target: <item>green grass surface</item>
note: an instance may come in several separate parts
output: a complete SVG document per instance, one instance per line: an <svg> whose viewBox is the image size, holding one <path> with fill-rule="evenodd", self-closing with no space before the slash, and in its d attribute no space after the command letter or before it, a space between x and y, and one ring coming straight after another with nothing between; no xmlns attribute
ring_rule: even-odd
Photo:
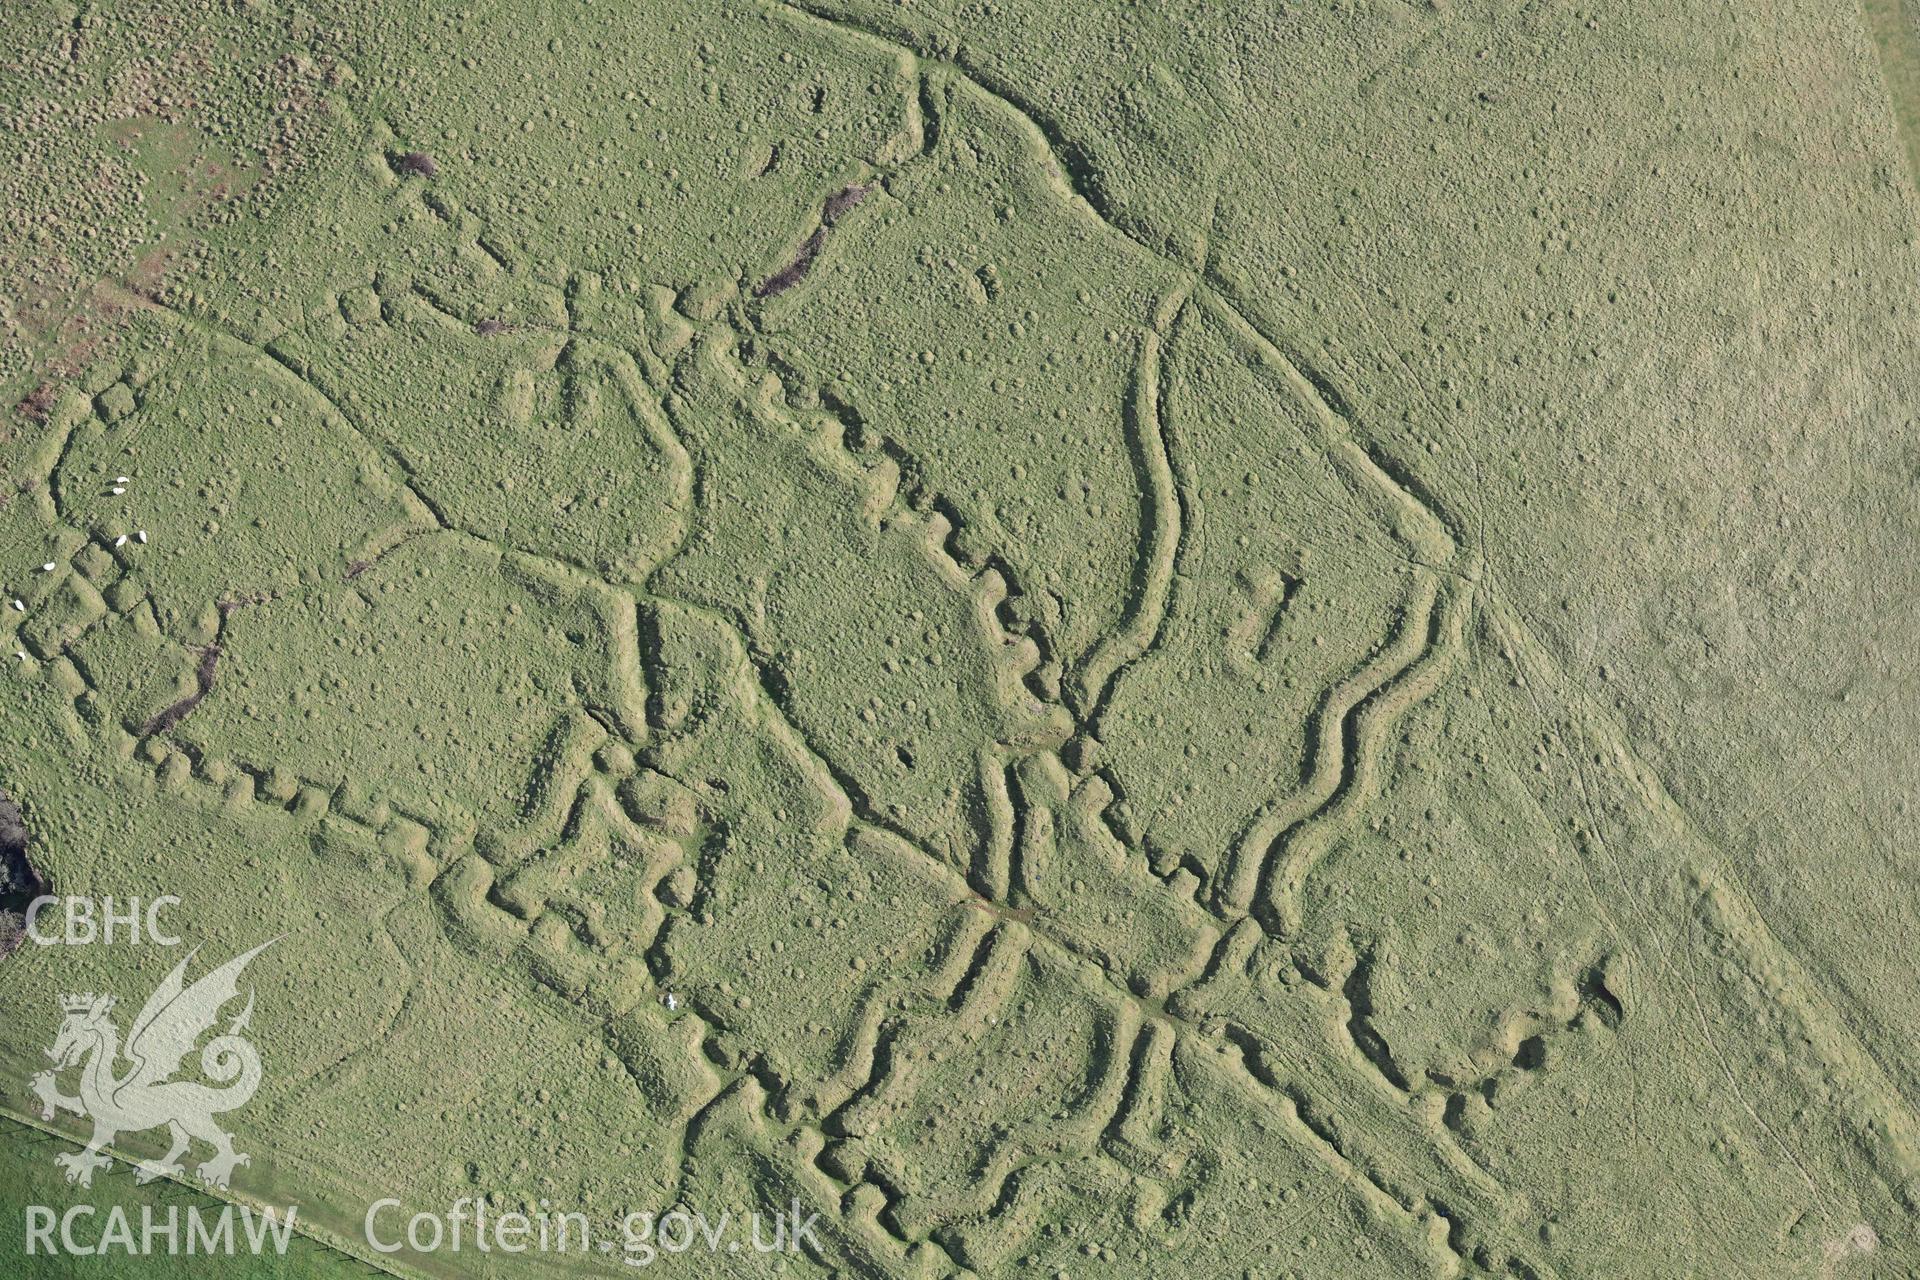
<svg viewBox="0 0 1920 1280"><path fill-rule="evenodd" d="M44 1206L63 1216L73 1205L72 1191L47 1156L60 1145L55 1138L8 1119L0 1122L6 1139L0 1146L0 1201L9 1206L9 1219L0 1230L0 1242L14 1274L51 1277L145 1277L237 1280L271 1276L275 1280L308 1280L354 1273L337 1254L297 1234L289 1236L283 1252L265 1231L259 1237L268 1242L258 1254L244 1247L229 1253L223 1242L251 1240L238 1206L168 1181L142 1187L134 1182L131 1169L120 1168L98 1176L90 1201L94 1215L74 1218L71 1230L77 1244L102 1251L85 1257L47 1254L36 1237L30 1249L21 1206ZM116 1210L129 1223L130 1239L147 1239L149 1224L160 1229L152 1238L164 1239L165 1227L175 1226L184 1252L190 1214L202 1214L206 1236L218 1248L178 1256L136 1253L111 1242ZM223 1234L218 1215L232 1208L232 1226Z"/></svg>
<svg viewBox="0 0 1920 1280"><path fill-rule="evenodd" d="M18 947L0 961L0 1273L36 1276L621 1274L617 1260L373 1252L361 1233L368 1206L579 1211L604 1235L630 1213L817 1212L818 1247L779 1258L695 1249L657 1264L682 1276L1893 1277L1920 1268L1920 1022L1912 838L1920 700L1911 677L1920 504L1915 29L1901 5L1334 3L1254 7L735 1L681 5L60 4L29 0L0 15L9 157L0 192L0 781L28 835L0 831L0 909L40 876L62 895L181 898L168 917L206 970L273 938L246 974L260 1091L224 1120L247 1155L221 1196L300 1207L301 1242L284 1262L25 1257L26 1204L199 1204L198 1163L136 1187L161 1133L128 1134L88 1189L54 1166L87 1136L74 1115L29 1129L66 993L114 993L120 1032L184 954L161 947Z"/></svg>

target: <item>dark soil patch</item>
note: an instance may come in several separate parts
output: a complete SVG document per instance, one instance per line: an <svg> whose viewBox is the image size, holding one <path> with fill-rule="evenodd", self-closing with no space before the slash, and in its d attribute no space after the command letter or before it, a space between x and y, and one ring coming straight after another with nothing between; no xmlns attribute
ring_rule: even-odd
<svg viewBox="0 0 1920 1280"><path fill-rule="evenodd" d="M159 712L145 726L143 736L150 736L169 731L184 719L212 691L218 660L222 651L218 644L210 644L200 649L200 660L196 670L196 688L194 692Z"/></svg>
<svg viewBox="0 0 1920 1280"><path fill-rule="evenodd" d="M391 157L389 162L395 173L403 177L413 177L432 178L438 176L438 164L427 152L411 151Z"/></svg>
<svg viewBox="0 0 1920 1280"><path fill-rule="evenodd" d="M4 957L17 947L23 935L27 905L46 892L47 883L27 857L30 836L21 810L4 791L0 791L0 957Z"/></svg>
<svg viewBox="0 0 1920 1280"><path fill-rule="evenodd" d="M825 241L825 228L814 231L791 262L780 270L755 285L752 291L755 298L765 298L775 296L799 283L806 276Z"/></svg>
<svg viewBox="0 0 1920 1280"><path fill-rule="evenodd" d="M16 408L22 415L37 424L46 424L58 394L57 388L49 382L42 382L31 392L16 404Z"/></svg>
<svg viewBox="0 0 1920 1280"><path fill-rule="evenodd" d="M755 298L772 297L798 284L810 271L825 242L826 234L847 213L864 201L873 189L871 185L850 185L829 197L823 205L820 226L809 236L793 259L784 268L753 286L752 293Z"/></svg>
<svg viewBox="0 0 1920 1280"><path fill-rule="evenodd" d="M873 189L870 185L850 185L828 198L823 207L822 216L822 224L830 229L840 218L864 201Z"/></svg>

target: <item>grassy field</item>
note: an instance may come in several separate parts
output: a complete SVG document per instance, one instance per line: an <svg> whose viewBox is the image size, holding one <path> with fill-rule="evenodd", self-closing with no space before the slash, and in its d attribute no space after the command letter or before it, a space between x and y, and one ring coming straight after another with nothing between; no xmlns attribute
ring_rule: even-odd
<svg viewBox="0 0 1920 1280"><path fill-rule="evenodd" d="M1920 175L1920 28L1911 5L1899 0L1863 0L1863 7L1868 19L1899 132L1905 145L1909 175Z"/></svg>
<svg viewBox="0 0 1920 1280"><path fill-rule="evenodd" d="M1920 1270L1920 1001L1914 859L1920 372L1920 32L1904 4L1347 2L1253 6L733 0L688 5L21 4L0 15L10 158L0 188L0 792L0 963L0 1274L465 1277L666 1274L903 1277L1865 1277ZM286 1257L29 1256L33 1206L299 1206ZM608 1248L521 1254L377 1243L480 1199L489 1215L575 1213ZM34 892L153 904L181 945L25 941L18 911ZM85 1117L129 1114L88 1186ZM239 1164L201 1134L170 1163L167 1120L230 1132ZM163 1071L233 1089L216 1121ZM665 1247L674 1210L733 1231ZM815 1221L762 1251L745 1220ZM218 991L220 965L270 943Z"/></svg>

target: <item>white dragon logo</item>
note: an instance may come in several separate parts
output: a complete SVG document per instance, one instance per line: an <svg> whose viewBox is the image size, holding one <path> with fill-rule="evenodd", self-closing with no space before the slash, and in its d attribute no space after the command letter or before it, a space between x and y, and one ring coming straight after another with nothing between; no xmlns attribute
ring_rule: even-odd
<svg viewBox="0 0 1920 1280"><path fill-rule="evenodd" d="M190 1080L170 1080L201 1036L213 1027L222 1006L237 996L240 973L271 941L240 955L186 987L183 976L196 951L188 954L151 995L132 1024L123 1050L118 1028L110 1018L115 997L91 994L60 997L65 1019L48 1054L55 1068L35 1074L29 1084L42 1103L42 1118L50 1121L59 1110L92 1119L95 1131L83 1149L54 1157L70 1182L89 1187L95 1171L112 1163L102 1150L120 1134L167 1125L172 1145L162 1159L137 1162L137 1183L182 1174L181 1158L196 1139L212 1146L215 1154L195 1170L203 1182L225 1189L235 1167L249 1163L213 1117L240 1108L252 1098L263 1076L260 1058L252 1043L242 1036L253 1012L253 994L225 1032L205 1044L199 1066L213 1085ZM60 1094L55 1074L81 1065L77 1097ZM122 1057L131 1064L123 1074L116 1071Z"/></svg>

